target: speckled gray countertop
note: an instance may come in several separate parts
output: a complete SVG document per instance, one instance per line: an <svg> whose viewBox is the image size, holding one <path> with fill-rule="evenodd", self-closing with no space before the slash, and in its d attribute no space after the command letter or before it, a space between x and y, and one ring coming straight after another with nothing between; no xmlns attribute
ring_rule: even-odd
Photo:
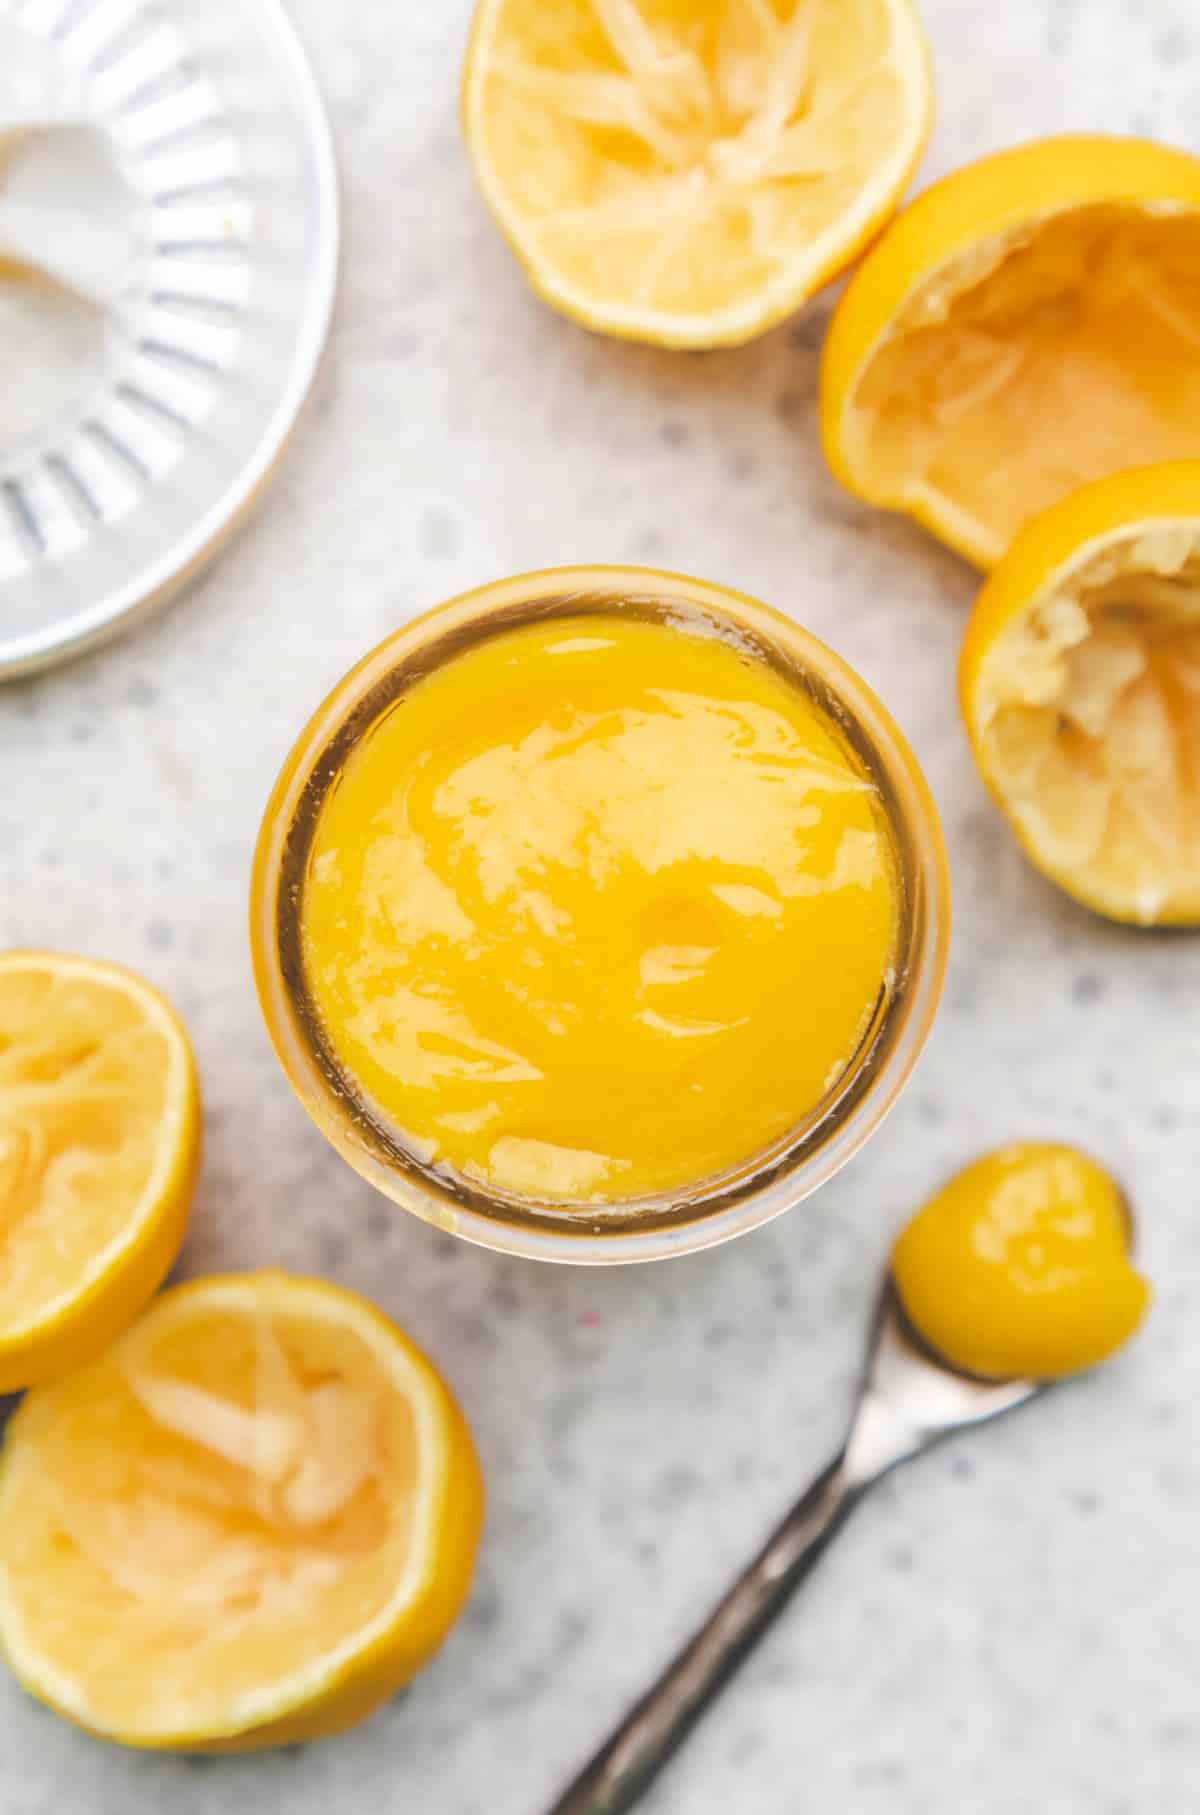
<svg viewBox="0 0 1200 1815"><path fill-rule="evenodd" d="M1195 1815L1200 1777L1200 1446L1193 1395L1200 1372L1200 1204L1196 1201L1200 945L1110 929L1075 909L1026 868L975 778L956 715L952 671L973 575L912 527L869 514L835 488L817 453L814 395L825 304L741 352L679 357L590 338L534 302L476 198L459 145L455 92L468 0L350 6L298 0L295 8L329 95L340 145L347 215L345 286L329 358L295 445L257 521L190 597L121 644L54 675L0 692L0 942L73 947L141 966L177 997L197 1041L208 1102L208 1149L185 1266L189 1272L272 1263L324 1272L372 1294L433 1353L469 1409L491 1489L479 1580L463 1624L419 1683L360 1732L316 1748L225 1763L131 1756L76 1735L0 1678L0 1810L5 1815L217 1815L252 1807L303 1815L536 1815L836 1441L855 1377L875 1276L894 1226L943 1173L984 1145L1026 1131L1081 1140L1132 1185L1160 1301L1147 1335L1124 1360L893 1478L865 1508L646 1808L669 1815ZM955 868L958 924L946 1004L913 1086L874 1144L818 1200L729 1248L664 1266L598 1272L545 1268L480 1253L390 1209L325 1149L277 1072L253 999L244 927L248 861L264 794L302 717L356 656L415 610L499 573L576 560L628 559L688 569L758 594L801 617L864 672L909 731L941 803ZM1005 143L1063 126L1146 131L1200 147L1200 17L1195 0L923 0L936 53L941 119L920 180Z"/></svg>

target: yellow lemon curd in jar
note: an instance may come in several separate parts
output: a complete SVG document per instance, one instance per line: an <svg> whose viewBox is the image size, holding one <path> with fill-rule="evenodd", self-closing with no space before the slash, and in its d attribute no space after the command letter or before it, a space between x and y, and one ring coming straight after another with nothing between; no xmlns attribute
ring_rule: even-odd
<svg viewBox="0 0 1200 1815"><path fill-rule="evenodd" d="M347 1076L417 1157L524 1200L569 1205L620 1201L692 1186L754 1159L790 1135L835 1095L889 992L899 920L893 841L878 793L830 718L802 686L696 620L665 623L612 612L502 629L419 677L358 743L320 809L301 894L301 945L308 988L329 1045Z"/></svg>
<svg viewBox="0 0 1200 1815"><path fill-rule="evenodd" d="M1115 1352L1135 1331L1150 1305L1150 1288L1129 1259L1130 1223L1124 1198L1109 1173L1070 1146L1019 1142L985 1156L956 1175L907 1225L894 1248L892 1272L905 1311L920 1335L946 1360L970 1373L996 1378L1051 1378L1087 1368Z"/></svg>

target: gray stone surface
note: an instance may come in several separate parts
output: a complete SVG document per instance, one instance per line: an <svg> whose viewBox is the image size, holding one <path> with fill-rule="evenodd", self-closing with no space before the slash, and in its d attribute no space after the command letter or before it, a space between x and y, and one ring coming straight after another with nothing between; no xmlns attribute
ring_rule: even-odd
<svg viewBox="0 0 1200 1815"><path fill-rule="evenodd" d="M458 140L455 89L467 1L349 7L307 0L296 6L336 116L347 204L346 287L314 404L258 520L189 598L120 645L0 698L0 941L81 949L138 965L173 993L193 1029L205 1077L209 1143L185 1270L285 1264L368 1290L426 1346L455 1383L477 1431L492 1495L479 1581L462 1627L413 1690L360 1732L304 1752L212 1764L125 1755L75 1734L0 1678L2 1815L221 1815L250 1806L303 1815L535 1815L835 1442L852 1387L876 1272L896 1224L945 1171L987 1144L1025 1131L1080 1140L1132 1185L1160 1303L1146 1337L1117 1365L899 1475L868 1504L648 1806L657 1815L1027 1815L1193 1815L1200 1762L1200 1458L1192 1396L1200 1358L1196 1119L1200 951L1191 939L1128 934L1086 918L1026 868L974 776L954 707L952 670L973 575L911 527L870 514L836 489L817 452L813 391L826 302L743 352L678 357L589 338L534 302L476 199ZM544 1269L487 1256L391 1211L324 1149L275 1069L252 994L244 928L248 860L265 792L302 717L358 654L413 611L499 573L572 560L630 558L692 570L783 605L836 645L878 687L914 740L944 812L957 886L958 929L945 1009L913 1087L874 1145L815 1202L731 1248L664 1267L597 1272ZM969 157L1060 126L1135 130L1200 144L1200 19L1193 0L924 0L939 67L940 121L921 181Z"/></svg>

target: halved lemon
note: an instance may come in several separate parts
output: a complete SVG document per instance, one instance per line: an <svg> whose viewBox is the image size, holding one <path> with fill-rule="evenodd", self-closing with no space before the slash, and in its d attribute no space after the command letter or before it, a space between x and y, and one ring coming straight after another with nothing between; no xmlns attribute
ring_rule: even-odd
<svg viewBox="0 0 1200 1815"><path fill-rule="evenodd" d="M1171 464L1120 474L1075 493L1028 525L991 576L974 606L962 652L960 686L963 713L980 771L1034 864L1075 899L1115 920L1147 925L1200 923L1200 461Z"/></svg>
<svg viewBox="0 0 1200 1815"><path fill-rule="evenodd" d="M59 1712L99 1736L147 1748L243 1749L321 1737L354 1724L410 1678L444 1639L469 1588L481 1517L480 1474L463 1417L431 1364L365 1299L321 1282L265 1273L198 1281L165 1293L105 1356L65 1382L31 1392L12 1419L0 1465L0 1642L23 1685Z"/></svg>
<svg viewBox="0 0 1200 1815"><path fill-rule="evenodd" d="M922 153L932 121L932 94L927 47L911 0L553 0L479 0L464 70L463 113L466 141L483 194L537 292L549 303L594 330L662 345L699 348L746 341L794 310L849 263L894 207Z"/></svg>
<svg viewBox="0 0 1200 1815"><path fill-rule="evenodd" d="M961 169L927 191L896 219L857 271L835 313L823 358L821 417L826 458L846 487L873 503L908 513L968 559L985 568L999 560L1023 522L1080 486L1122 469L1200 455L1200 158L1150 141L1074 135L1026 144Z"/></svg>
<svg viewBox="0 0 1200 1815"><path fill-rule="evenodd" d="M11 1391L57 1377L98 1353L131 1322L166 1275L183 1241L199 1155L200 1119L196 1073L188 1036L168 1002L143 979L112 965L56 953L0 953L0 1391Z"/></svg>

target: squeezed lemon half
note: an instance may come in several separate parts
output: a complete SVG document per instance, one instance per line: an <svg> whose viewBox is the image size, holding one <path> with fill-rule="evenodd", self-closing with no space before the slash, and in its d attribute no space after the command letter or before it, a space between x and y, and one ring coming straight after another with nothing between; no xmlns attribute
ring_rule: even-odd
<svg viewBox="0 0 1200 1815"><path fill-rule="evenodd" d="M200 1133L198 1086L188 1037L170 1005L145 981L115 966L55 953L0 953L0 1392L50 1380L101 1351L135 1316L165 1276L182 1243L198 1160Z"/></svg>
<svg viewBox="0 0 1200 1815"><path fill-rule="evenodd" d="M1200 467L1198 460L1120 474L1075 493L1031 524L995 571L974 606L961 655L960 692L964 717L980 772L1031 859L1050 879L1083 904L1113 919L1143 925L1200 924Z"/></svg>
<svg viewBox="0 0 1200 1815"><path fill-rule="evenodd" d="M856 272L834 315L823 359L821 418L826 457L843 484L872 503L908 513L975 564L990 568L1029 518L1084 484L1129 467L1200 455L1200 158L1156 143L1095 135L1054 138L1013 148L957 171L928 190L896 219Z"/></svg>
<svg viewBox="0 0 1200 1815"><path fill-rule="evenodd" d="M11 1421L0 1467L0 1642L23 1685L66 1717L101 1736L139 1747L229 1750L322 1737L360 1719L411 1677L443 1640L469 1587L481 1516L480 1476L469 1434L449 1391L425 1358L364 1299L320 1282L264 1273L199 1281L165 1293L105 1356L65 1381L30 1393Z"/></svg>
<svg viewBox="0 0 1200 1815"><path fill-rule="evenodd" d="M847 265L895 205L924 149L933 112L927 47L911 0L555 0L479 0L464 71L463 113L466 142L485 198L539 295L593 330L664 345L702 347L743 342L792 311Z"/></svg>

